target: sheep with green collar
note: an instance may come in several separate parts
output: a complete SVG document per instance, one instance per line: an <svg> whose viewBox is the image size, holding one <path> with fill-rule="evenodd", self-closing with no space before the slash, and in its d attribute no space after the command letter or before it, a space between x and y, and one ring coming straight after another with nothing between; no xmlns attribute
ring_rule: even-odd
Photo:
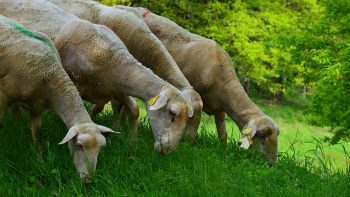
<svg viewBox="0 0 350 197"><path fill-rule="evenodd" d="M29 30L24 27L5 17L0 16L0 119L1 119L7 106L14 105L19 105L30 111L31 130L34 144L39 150L38 136L41 125L40 113L44 110L50 107L57 113L67 126L70 129L60 144L67 142L70 138L70 149L78 171L85 180L91 175L88 168L95 169L96 163L97 155L101 147L105 145L106 141L102 133L107 132L115 132L110 129L93 123L83 105L83 103L75 86L61 65L60 58L51 40L43 34ZM83 148L72 148L71 144L78 144ZM95 142L92 147L91 142Z"/></svg>

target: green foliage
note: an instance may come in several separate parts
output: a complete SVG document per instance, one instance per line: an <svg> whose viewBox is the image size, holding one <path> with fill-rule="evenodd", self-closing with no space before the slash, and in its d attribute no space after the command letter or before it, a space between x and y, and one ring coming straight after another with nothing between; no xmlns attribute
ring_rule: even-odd
<svg viewBox="0 0 350 197"><path fill-rule="evenodd" d="M131 4L130 0L95 0L106 5L112 6L118 4L126 5L130 5Z"/></svg>
<svg viewBox="0 0 350 197"><path fill-rule="evenodd" d="M350 27L349 23L350 19L349 15L350 5L348 0L340 1L323 0L318 4L319 8L317 11L311 11L300 19L300 28L295 30L290 33L283 36L287 50L288 46L292 61L296 65L300 65L303 70L302 78L313 89L311 97L311 103L308 110L313 114L313 123L322 126L330 126L336 135L331 140L332 143L337 143L340 139L350 140L350 134L350 66L349 62L350 56L349 33Z"/></svg>
<svg viewBox="0 0 350 197"><path fill-rule="evenodd" d="M316 0L294 1L259 1L255 0L241 1L191 1L185 0L169 1L163 0L159 1L149 0L143 0L142 3L134 4L148 7L152 11L156 13L169 18L192 32L217 41L231 56L239 75L242 78L248 77L256 84L258 89L266 94L282 97L284 95L292 94L303 87L309 85L304 79L305 72L306 68L299 64L295 64L292 60L292 54L286 48L284 41L284 36L289 35L291 31L295 31L300 28L299 19L311 11L317 9Z"/></svg>
<svg viewBox="0 0 350 197"><path fill-rule="evenodd" d="M342 139L350 140L350 61L350 37L349 33L350 27L350 6L349 1L336 1L324 0L320 2L325 6L325 10L312 28L312 29L306 33L313 33L315 42L320 44L312 49L316 52L311 57L319 68L317 74L319 79L316 83L316 89L314 92L312 99L312 113L316 116L315 121L316 124L331 126L336 135L332 139L331 143L335 143Z"/></svg>

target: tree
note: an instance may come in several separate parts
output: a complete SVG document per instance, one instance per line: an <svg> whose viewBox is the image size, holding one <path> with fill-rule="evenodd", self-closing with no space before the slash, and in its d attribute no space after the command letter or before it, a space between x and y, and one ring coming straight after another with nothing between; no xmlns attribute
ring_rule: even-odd
<svg viewBox="0 0 350 197"><path fill-rule="evenodd" d="M311 31L316 37L316 41L324 43L324 44L314 48L315 53L310 57L322 66L318 72L320 80L316 82L316 89L313 95L312 100L311 111L316 117L314 122L319 125L330 126L335 133L335 134L331 140L332 143L336 143L342 139L350 140L350 53L350 14L350 3L346 0L333 1L331 0L320 1L325 8L324 12Z"/></svg>

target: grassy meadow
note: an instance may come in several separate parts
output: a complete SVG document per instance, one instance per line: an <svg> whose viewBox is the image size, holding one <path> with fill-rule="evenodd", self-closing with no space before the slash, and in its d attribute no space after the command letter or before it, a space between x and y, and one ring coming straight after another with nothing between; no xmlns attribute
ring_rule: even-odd
<svg viewBox="0 0 350 197"><path fill-rule="evenodd" d="M165 156L159 154L153 150L153 138L143 109L137 145L129 146L126 141L128 126L124 122L121 135L108 137L107 147L100 152L97 171L91 184L82 184L75 170L67 145L56 145L64 136L67 130L65 126L59 118L49 110L43 116L42 142L44 146L44 152L43 156L36 154L31 141L28 118L26 112L22 116L21 121L16 121L8 111L1 129L0 158L0 196L234 196L279 196L283 195L292 196L347 196L350 192L350 174L349 163L350 143L345 143L341 145L331 146L322 142L323 137L330 135L326 129L311 126L307 124L307 117L302 113L302 109L296 107L258 102L260 107L270 115L275 118L281 129L281 134L279 140L280 150L278 163L272 167L267 166L260 155L250 151L244 151L237 148L236 142L239 136L237 129L232 121L228 120L229 141L226 146L219 144L216 135L214 119L204 115L200 128L199 138L192 144L182 142L174 153ZM94 120L103 125L111 126L111 112L108 108ZM344 147L348 153L344 152Z"/></svg>
<svg viewBox="0 0 350 197"><path fill-rule="evenodd" d="M280 104L269 104L258 100L259 105L263 110L265 112L273 118L279 126L282 134L279 137L279 152L285 152L295 156L297 159L302 160L307 159L307 162L311 162L315 165L324 165L324 162L327 162L328 167L333 170L346 170L350 163L350 142L342 142L333 146L324 142L324 137L330 137L333 135L328 132L328 128L315 127L309 124L308 117L303 112L302 107L284 105ZM227 121L227 130L231 140L238 141L240 138L240 133L234 122L228 118ZM205 114L203 120L202 124L211 134L216 134L216 130L214 118Z"/></svg>

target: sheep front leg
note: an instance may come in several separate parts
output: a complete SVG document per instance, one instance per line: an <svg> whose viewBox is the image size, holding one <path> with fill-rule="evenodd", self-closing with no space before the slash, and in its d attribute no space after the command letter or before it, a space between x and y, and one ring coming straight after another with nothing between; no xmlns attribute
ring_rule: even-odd
<svg viewBox="0 0 350 197"><path fill-rule="evenodd" d="M41 126L41 118L39 113L30 113L30 114L31 132L34 146L36 149L40 154L42 153L42 149L41 145L39 141L40 130Z"/></svg>
<svg viewBox="0 0 350 197"><path fill-rule="evenodd" d="M215 121L218 135L220 142L226 144L227 140L226 123L226 113L224 112L220 112L215 114Z"/></svg>
<svg viewBox="0 0 350 197"><path fill-rule="evenodd" d="M135 100L128 96L122 96L124 97L117 100L115 99L112 100L112 107L115 115L116 110L120 111L119 112L119 117L115 117L115 121L116 120L120 123L121 120L124 112L127 117L131 127L131 130L128 135L128 142L131 144L135 143L138 129L138 127L139 109Z"/></svg>

